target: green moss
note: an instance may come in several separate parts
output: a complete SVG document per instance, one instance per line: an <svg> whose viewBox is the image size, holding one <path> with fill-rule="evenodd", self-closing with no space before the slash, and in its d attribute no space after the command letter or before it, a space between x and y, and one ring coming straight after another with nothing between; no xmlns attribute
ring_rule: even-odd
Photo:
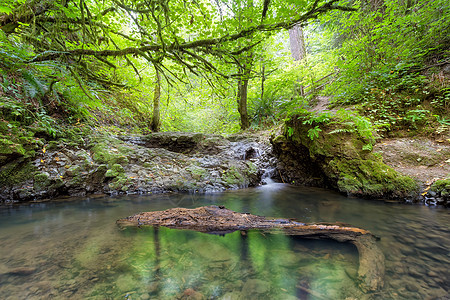
<svg viewBox="0 0 450 300"><path fill-rule="evenodd" d="M119 175L123 175L124 173L125 172L123 167L119 164L113 164L111 168L106 171L105 176L106 177L118 177Z"/></svg>
<svg viewBox="0 0 450 300"><path fill-rule="evenodd" d="M195 165L191 165L187 167L186 170L189 171L193 179L198 180L202 180L206 177L207 173L207 172L205 169Z"/></svg>
<svg viewBox="0 0 450 300"><path fill-rule="evenodd" d="M335 159L329 163L334 172L334 176L337 180L337 184L340 191L352 194L370 195L374 196L393 195L401 195L405 196L418 189L417 183L412 179L406 176L402 176L390 167L378 161L370 160L347 160Z"/></svg>
<svg viewBox="0 0 450 300"><path fill-rule="evenodd" d="M24 156L26 151L25 150L21 144L14 143L14 142L8 139L4 138L0 139L0 155L4 156L8 155L17 154L21 156Z"/></svg>
<svg viewBox="0 0 450 300"><path fill-rule="evenodd" d="M445 178L447 179L438 180L434 182L430 188L430 192L431 191L438 193L443 197L448 197L450 194L450 177Z"/></svg>
<svg viewBox="0 0 450 300"><path fill-rule="evenodd" d="M129 178L125 175L125 171L122 165L118 164L114 164L113 166L104 173L104 177L107 178L113 178L113 179L109 184L110 189L126 191L128 190L128 186L127 185L129 181Z"/></svg>
<svg viewBox="0 0 450 300"><path fill-rule="evenodd" d="M59 144L58 141L49 141L49 142L46 147L47 150L53 150L57 149Z"/></svg>
<svg viewBox="0 0 450 300"><path fill-rule="evenodd" d="M49 174L45 172L41 172L43 173L39 173L35 174L34 179L34 189L37 190L45 190L49 185L50 187L51 181L49 177Z"/></svg>
<svg viewBox="0 0 450 300"><path fill-rule="evenodd" d="M304 122L302 118L294 119L285 124L291 129L291 143L305 147L309 150L309 155L312 163L318 166L333 185L341 191L351 194L357 194L362 196L383 197L406 197L418 192L418 185L413 179L402 175L383 163L380 157L372 154L372 148L373 140L367 132L362 135L361 130L354 130L336 120L327 124L320 124L322 130L320 135L312 139L308 135L308 131L316 125Z"/></svg>
<svg viewBox="0 0 450 300"><path fill-rule="evenodd" d="M81 171L81 167L78 165L72 165L74 166L70 166L66 171L66 175L73 177L79 176L79 175Z"/></svg>
<svg viewBox="0 0 450 300"><path fill-rule="evenodd" d="M10 186L22 183L33 178L37 168L30 163L32 162L27 161L19 162L15 162L9 163L4 166L0 169L0 185Z"/></svg>
<svg viewBox="0 0 450 300"><path fill-rule="evenodd" d="M258 171L258 169L254 163L250 161L246 161L246 163L249 168L247 171L247 174L250 175L257 175Z"/></svg>
<svg viewBox="0 0 450 300"><path fill-rule="evenodd" d="M233 166L228 169L227 169L223 175L222 179L229 185L239 185L243 183L244 183L244 178L243 176L236 167Z"/></svg>
<svg viewBox="0 0 450 300"><path fill-rule="evenodd" d="M108 186L112 189L116 190L120 190L124 191L128 190L128 186L127 185L129 181L129 177L128 179L124 174L120 174L111 182L110 182Z"/></svg>
<svg viewBox="0 0 450 300"><path fill-rule="evenodd" d="M110 165L117 164L125 164L129 162L127 157L122 153L119 150L119 149L105 142L99 142L92 147L93 157L93 159L97 162Z"/></svg>

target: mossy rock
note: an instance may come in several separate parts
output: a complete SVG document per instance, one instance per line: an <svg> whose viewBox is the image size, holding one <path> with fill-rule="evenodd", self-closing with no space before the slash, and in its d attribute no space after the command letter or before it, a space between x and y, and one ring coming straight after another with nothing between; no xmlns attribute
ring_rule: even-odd
<svg viewBox="0 0 450 300"><path fill-rule="evenodd" d="M43 173L39 173L35 174L34 179L34 187L36 190L40 190L44 189L49 186L51 182L50 177L50 175L46 172L41 172Z"/></svg>
<svg viewBox="0 0 450 300"><path fill-rule="evenodd" d="M198 180L196 181L202 180L206 177L208 173L207 172L205 169L195 165L191 165L186 168L186 169L191 175L193 179Z"/></svg>
<svg viewBox="0 0 450 300"><path fill-rule="evenodd" d="M66 171L66 175L71 177L75 177L79 176L79 175L81 171L81 167L78 165L74 165L69 167L68 168Z"/></svg>
<svg viewBox="0 0 450 300"><path fill-rule="evenodd" d="M119 140L109 137L103 136L94 138L91 142L92 147L91 150L93 154L93 159L97 162L103 164L111 165L118 164L126 164L130 162L127 156L130 149L123 146Z"/></svg>
<svg viewBox="0 0 450 300"><path fill-rule="evenodd" d="M19 160L7 164L0 168L0 185L7 186L13 186L27 181L33 178L35 173L37 169L32 163L27 160Z"/></svg>
<svg viewBox="0 0 450 300"><path fill-rule="evenodd" d="M225 171L222 177L222 178L227 185L230 186L239 186L245 184L245 178L239 171L237 167L231 166L230 168Z"/></svg>
<svg viewBox="0 0 450 300"><path fill-rule="evenodd" d="M258 171L258 169L256 165L252 162L250 161L246 161L247 167L248 165L247 174L250 175L257 175Z"/></svg>
<svg viewBox="0 0 450 300"><path fill-rule="evenodd" d="M1 140L0 138L0 155L5 156L11 156L15 155L20 156L24 156L26 151L25 150L21 144L15 143L13 141L6 139L2 138Z"/></svg>
<svg viewBox="0 0 450 300"><path fill-rule="evenodd" d="M338 190L349 194L360 195L369 195L375 197L389 196L392 197L403 197L410 196L410 194L418 189L417 183L412 179L406 176L402 176L390 167L376 160L343 160L338 158L330 161L329 165L333 171L334 177L337 181Z"/></svg>
<svg viewBox="0 0 450 300"><path fill-rule="evenodd" d="M450 198L450 176L447 177L447 178L440 180L435 181L430 188L430 190L441 195L439 196L446 198Z"/></svg>
<svg viewBox="0 0 450 300"><path fill-rule="evenodd" d="M104 164L112 165L115 164L120 164L129 163L128 159L125 155L118 151L118 149L113 147L112 146L105 143L98 143L98 144L92 147L93 157L94 161Z"/></svg>
<svg viewBox="0 0 450 300"><path fill-rule="evenodd" d="M113 177L111 178L118 177L119 175L123 175L125 171L121 164L113 164L111 168L106 171L105 176L106 177Z"/></svg>
<svg viewBox="0 0 450 300"><path fill-rule="evenodd" d="M349 128L347 124L340 124L338 119L332 119L327 123L318 125L312 122L304 122L304 117L300 116L287 121L284 131L284 138L279 136L271 140L273 144L280 143L277 147L282 150L299 147L309 152L309 157L297 158L309 160L307 164L297 164L320 170L325 182L344 193L373 198L401 198L418 196L419 186L413 179L402 175L383 163L380 157L372 154L373 139L367 136L363 137L358 130ZM318 134L313 136L310 130L314 130L319 125ZM284 158L296 159L294 154ZM302 170L304 174L312 170ZM293 162L285 161L285 165ZM279 154L280 158L284 156Z"/></svg>

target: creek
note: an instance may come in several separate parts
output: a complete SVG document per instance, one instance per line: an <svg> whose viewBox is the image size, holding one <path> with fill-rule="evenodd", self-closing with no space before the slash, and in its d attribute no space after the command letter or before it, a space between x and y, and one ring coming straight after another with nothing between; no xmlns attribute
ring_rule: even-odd
<svg viewBox="0 0 450 300"><path fill-rule="evenodd" d="M69 198L47 202L0 206L0 293L2 299L282 299L431 299L449 296L450 263L449 210L444 208L381 202L350 198L322 189L298 187L269 182L270 184L254 188L211 194L177 194L137 195L89 198ZM354 245L324 240L305 240L277 234L263 234L254 230L243 236L238 231L223 236L163 228L129 228L121 231L115 223L117 219L145 211L163 210L174 207L193 208L205 205L223 205L235 211L280 218L294 218L303 222L343 222L369 230L380 238L379 245L386 258L385 288L373 294L362 294L355 282L358 265L358 253Z"/></svg>

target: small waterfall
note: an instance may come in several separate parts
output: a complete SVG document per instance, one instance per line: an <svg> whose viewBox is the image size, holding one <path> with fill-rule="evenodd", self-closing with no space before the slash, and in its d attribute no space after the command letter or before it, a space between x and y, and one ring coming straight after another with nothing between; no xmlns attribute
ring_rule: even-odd
<svg viewBox="0 0 450 300"><path fill-rule="evenodd" d="M276 169L272 167L270 167L263 170L263 173L261 177L261 184L264 185L268 185L276 183L274 182L276 181L272 180L272 176L274 175Z"/></svg>
<svg viewBox="0 0 450 300"><path fill-rule="evenodd" d="M253 141L243 140L245 141L231 142L232 146L230 148L231 155L240 160L244 160L251 161L257 167L260 178L260 185L265 186L277 184L272 178L276 176L276 169L277 159L273 156L271 147L270 145Z"/></svg>

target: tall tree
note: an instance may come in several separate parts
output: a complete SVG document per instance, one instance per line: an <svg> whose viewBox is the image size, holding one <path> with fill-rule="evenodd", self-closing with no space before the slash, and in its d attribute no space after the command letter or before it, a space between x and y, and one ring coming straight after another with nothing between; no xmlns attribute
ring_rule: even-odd
<svg viewBox="0 0 450 300"><path fill-rule="evenodd" d="M155 68L156 73L155 78L154 96L153 101L153 109L151 126L151 130L154 132L158 132L160 129L160 123L161 125L160 116L160 107L161 85L161 76L159 71L158 68Z"/></svg>
<svg viewBox="0 0 450 300"><path fill-rule="evenodd" d="M252 69L253 63L253 57L252 53L248 53L242 60L239 68L238 91L237 96L238 110L240 117L241 130L245 130L250 127L250 123L247 109L248 89L248 85Z"/></svg>
<svg viewBox="0 0 450 300"><path fill-rule="evenodd" d="M295 61L299 61L305 58L306 56L306 48L305 44L304 33L302 28L300 24L296 24L291 28L289 30L289 34L290 44L291 54Z"/></svg>

